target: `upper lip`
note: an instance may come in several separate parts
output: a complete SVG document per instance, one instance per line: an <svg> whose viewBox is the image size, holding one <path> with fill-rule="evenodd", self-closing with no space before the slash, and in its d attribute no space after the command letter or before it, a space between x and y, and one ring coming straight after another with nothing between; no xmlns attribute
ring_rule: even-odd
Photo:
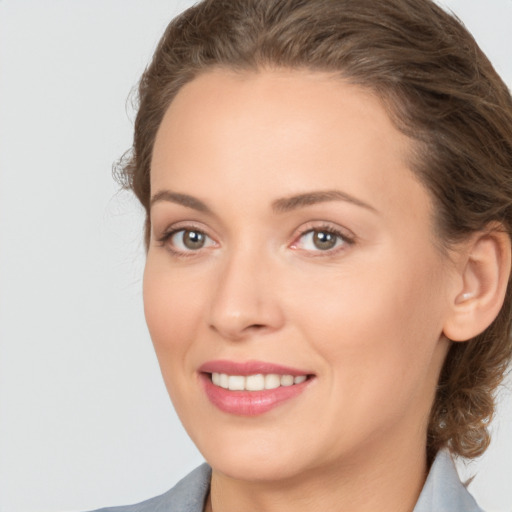
<svg viewBox="0 0 512 512"><path fill-rule="evenodd" d="M272 374L297 376L306 375L311 375L311 372L296 368L268 362L251 360L252 361L239 362L227 360L216 360L209 361L200 366L199 371L205 373L222 373L230 375L235 375L244 376L258 374Z"/></svg>

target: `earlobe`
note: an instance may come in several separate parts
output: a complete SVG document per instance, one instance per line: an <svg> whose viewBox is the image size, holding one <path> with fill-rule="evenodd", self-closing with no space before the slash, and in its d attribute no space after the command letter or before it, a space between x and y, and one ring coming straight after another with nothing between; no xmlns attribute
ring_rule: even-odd
<svg viewBox="0 0 512 512"><path fill-rule="evenodd" d="M511 243L509 235L504 231L501 225L497 226L493 225L492 229L477 233L464 245L464 249L461 253L459 288L455 292L451 300L450 311L445 323L443 331L445 336L453 341L466 341L476 336L485 330L496 318L503 304L510 275L511 259Z"/></svg>

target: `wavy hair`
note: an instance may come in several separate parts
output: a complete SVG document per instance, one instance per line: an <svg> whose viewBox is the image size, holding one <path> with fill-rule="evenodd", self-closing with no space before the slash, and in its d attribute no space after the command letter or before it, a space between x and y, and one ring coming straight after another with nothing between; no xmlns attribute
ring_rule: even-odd
<svg viewBox="0 0 512 512"><path fill-rule="evenodd" d="M270 67L314 70L331 72L378 95L397 128L411 139L415 150L409 166L431 193L435 208L435 227L446 247L497 222L510 234L512 230L512 99L508 89L462 23L429 0L205 0L176 17L167 28L148 67L140 80L133 146L120 161L116 170L121 183L134 192L146 210L146 245L149 241L150 164L156 134L165 112L180 88L199 74L214 68L255 71ZM454 453L468 458L482 454L489 444L488 424L493 415L495 393L512 355L512 346L509 335L511 322L511 288L509 283L504 304L497 318L485 331L468 342L452 344L441 372L428 426L427 449L430 460L440 448L447 446Z"/></svg>

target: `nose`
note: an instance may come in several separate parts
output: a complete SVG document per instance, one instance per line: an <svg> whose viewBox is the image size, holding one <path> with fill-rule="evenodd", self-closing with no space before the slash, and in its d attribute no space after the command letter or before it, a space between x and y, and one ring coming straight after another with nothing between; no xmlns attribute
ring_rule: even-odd
<svg viewBox="0 0 512 512"><path fill-rule="evenodd" d="M276 272L268 261L255 251L246 248L230 255L222 264L217 281L217 287L212 299L209 320L209 327L224 338L233 341L242 340L255 335L261 335L273 332L281 328L284 323L284 315L280 306Z"/></svg>

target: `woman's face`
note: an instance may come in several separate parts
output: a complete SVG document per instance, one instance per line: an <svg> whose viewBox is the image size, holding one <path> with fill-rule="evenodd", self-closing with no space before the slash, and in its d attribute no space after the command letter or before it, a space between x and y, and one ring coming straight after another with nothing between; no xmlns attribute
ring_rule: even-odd
<svg viewBox="0 0 512 512"><path fill-rule="evenodd" d="M408 167L409 140L395 129L378 99L361 89L324 74L301 71L269 71L240 73L219 70L203 74L182 88L168 110L157 134L151 169L151 237L144 279L145 314L167 388L187 432L215 470L234 477L260 480L292 477L334 465L350 465L389 457L403 451L425 450L427 421L438 376L449 342L441 335L448 312L452 268L436 246L429 195Z"/></svg>

